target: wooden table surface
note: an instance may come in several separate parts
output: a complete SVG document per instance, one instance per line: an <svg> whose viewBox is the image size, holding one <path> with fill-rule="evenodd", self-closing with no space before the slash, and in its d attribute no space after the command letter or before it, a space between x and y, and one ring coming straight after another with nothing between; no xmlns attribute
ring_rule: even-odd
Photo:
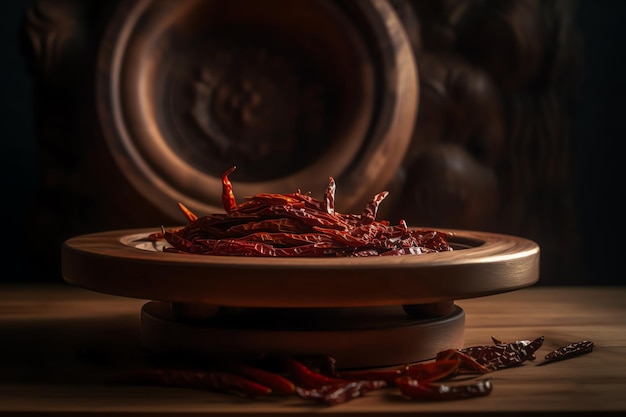
<svg viewBox="0 0 626 417"><path fill-rule="evenodd" d="M54 415L75 414L163 416L168 415L322 415L478 415L489 411L497 415L529 413L547 415L577 412L596 415L620 414L626 410L626 287L533 287L497 295L456 301L466 312L466 346L491 344L491 336L507 341L545 337L544 345L537 353L538 361L491 373L494 391L487 397L443 402L410 401L402 398L394 388L371 392L361 398L336 406L322 406L294 397L251 400L230 395L182 388L131 386L110 383L118 376L145 363L146 353L139 343L140 308L147 301L102 294L67 285L33 285L0 285L0 415ZM596 345L593 353L539 367L545 354L558 347L578 340L592 340Z"/></svg>

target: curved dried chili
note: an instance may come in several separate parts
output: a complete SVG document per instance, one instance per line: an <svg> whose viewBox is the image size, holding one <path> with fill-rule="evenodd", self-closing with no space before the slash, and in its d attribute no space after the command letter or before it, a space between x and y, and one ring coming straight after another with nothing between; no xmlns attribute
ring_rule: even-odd
<svg viewBox="0 0 626 417"><path fill-rule="evenodd" d="M561 347L545 355L545 359L548 361L555 361L568 359L572 357L584 354L589 353L594 349L595 343L587 340L582 340L584 341L575 342Z"/></svg>
<svg viewBox="0 0 626 417"><path fill-rule="evenodd" d="M408 377L401 377L396 380L396 384L399 388L403 396L409 399L428 400L451 400L471 398L485 396L489 395L493 389L490 378L482 378L474 380L470 382L458 383L423 383L415 379Z"/></svg>
<svg viewBox="0 0 626 417"><path fill-rule="evenodd" d="M210 370L158 368L160 369L150 369L139 372L133 376L133 382L138 383L156 385L173 386L186 388L205 389L220 392L233 392L244 396L253 397L266 396L271 394L272 390L270 387L241 375L229 372Z"/></svg>
<svg viewBox="0 0 626 417"><path fill-rule="evenodd" d="M467 367L483 373L486 371L492 371L519 365L527 360L535 360L534 354L542 345L545 337L541 336L531 341L520 341L509 343L500 342L494 339L495 345L486 345L474 346L456 350L449 350L441 352L436 356L438 360L456 357L460 359Z"/></svg>
<svg viewBox="0 0 626 417"><path fill-rule="evenodd" d="M393 385L398 378L405 376L424 382L427 381L438 381L455 375L459 369L461 361L457 359L451 359L449 360L442 360L431 362L409 364L389 369L380 369L348 370L339 372L339 378L351 380L385 380L389 385Z"/></svg>
<svg viewBox="0 0 626 417"><path fill-rule="evenodd" d="M373 390L387 387L387 383L383 381L358 380L360 381L344 381L334 384L321 386L316 388L308 388L296 387L296 393L302 398L309 400L314 400L322 402L329 405L337 405L362 396L368 392Z"/></svg>

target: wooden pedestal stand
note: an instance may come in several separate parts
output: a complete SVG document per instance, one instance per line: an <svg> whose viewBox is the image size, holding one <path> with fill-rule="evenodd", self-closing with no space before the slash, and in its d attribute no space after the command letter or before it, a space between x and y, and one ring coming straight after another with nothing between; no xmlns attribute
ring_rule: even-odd
<svg viewBox="0 0 626 417"><path fill-rule="evenodd" d="M301 354L323 354L333 356L340 368L387 366L430 359L440 350L463 347L465 313L453 302L460 299L478 297L519 289L534 284L539 277L539 246L524 238L481 232L450 230L455 251L417 255L353 258L285 258L221 257L161 252L163 243L148 241L147 236L156 230L137 229L90 234L68 239L62 247L62 270L65 281L98 292L150 300L141 310L141 339L146 348L159 352L197 353L215 356L250 356L268 353Z"/></svg>

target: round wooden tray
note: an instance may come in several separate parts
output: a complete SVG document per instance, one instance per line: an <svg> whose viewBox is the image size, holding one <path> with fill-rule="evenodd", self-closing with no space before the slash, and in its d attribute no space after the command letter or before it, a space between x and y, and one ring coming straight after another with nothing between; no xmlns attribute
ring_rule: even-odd
<svg viewBox="0 0 626 417"><path fill-rule="evenodd" d="M222 306L286 308L291 307L357 307L426 304L483 296L519 289L534 284L539 277L539 247L535 242L519 237L475 231L444 230L454 235L450 240L455 250L448 252L382 257L334 258L274 258L195 255L162 252L163 243L150 241L146 237L156 229L132 229L83 235L66 240L62 248L62 273L66 282L99 292L144 299L184 303L198 303Z"/></svg>
<svg viewBox="0 0 626 417"><path fill-rule="evenodd" d="M195 255L163 252L164 242L155 242L146 237L158 230L136 229L89 234L67 240L62 247L62 273L67 282L100 292L152 300L144 305L141 312L141 341L151 351L239 357L268 353L329 355L336 359L338 367L377 367L425 360L433 357L440 351L464 346L464 311L453 300L483 296L517 289L535 284L539 274L539 246L532 241L517 237L482 232L451 230L453 251L415 255L344 258L274 258Z"/></svg>

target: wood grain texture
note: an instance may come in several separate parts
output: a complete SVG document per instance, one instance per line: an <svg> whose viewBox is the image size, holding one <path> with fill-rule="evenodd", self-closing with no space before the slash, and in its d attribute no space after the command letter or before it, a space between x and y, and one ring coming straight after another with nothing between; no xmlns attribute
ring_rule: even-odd
<svg viewBox="0 0 626 417"><path fill-rule="evenodd" d="M139 249L138 245L147 245L143 239L155 229L131 229L78 236L65 242L62 249L62 270L65 281L93 290L111 294L152 300L197 303L242 307L363 307L429 303L471 298L519 289L533 284L539 279L539 247L535 242L518 237L475 231L445 230L454 234L450 242L464 249L418 255L341 258L279 258L212 256L166 253L156 250Z"/></svg>
<svg viewBox="0 0 626 417"><path fill-rule="evenodd" d="M476 399L434 403L403 400L394 389L374 392L346 404L328 409L291 397L260 401L253 401L222 394L179 388L125 386L116 383L121 375L144 366L148 363L139 339L139 310L145 301L102 294L67 285L52 286L0 286L0 355L3 359L0 375L0 415L61 415L65 414L142 416L191 415L229 416L244 415L405 415L473 416L494 413L498 415L553 415L561 413L580 415L621 415L626 409L626 305L626 287L536 287L458 302L466 313L466 346L491 343L490 336L505 340L527 339L543 335L546 341L537 354L538 360L521 366L492 373L494 390L489 396ZM595 341L594 352L569 360L537 367L546 353L563 344L584 339Z"/></svg>

